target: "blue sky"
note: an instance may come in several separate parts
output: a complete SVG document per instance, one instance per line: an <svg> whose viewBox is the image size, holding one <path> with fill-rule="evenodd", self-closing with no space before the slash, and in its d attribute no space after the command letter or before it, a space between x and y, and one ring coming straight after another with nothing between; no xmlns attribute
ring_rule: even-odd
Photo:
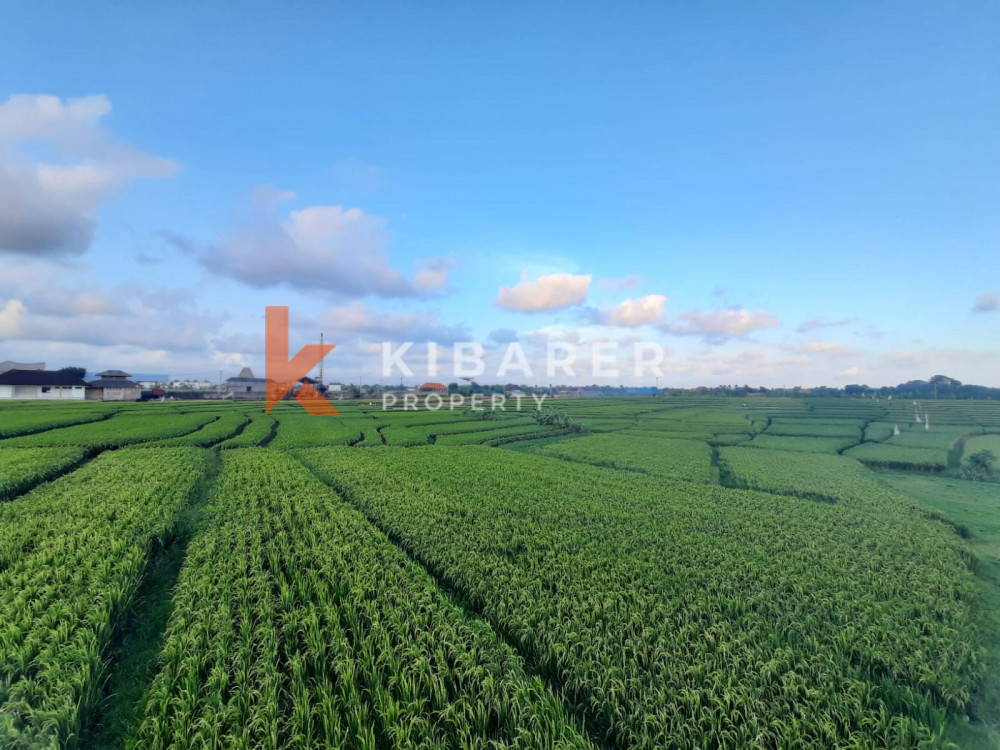
<svg viewBox="0 0 1000 750"><path fill-rule="evenodd" d="M263 306L290 306L295 347L323 332L338 345L326 368L338 380L380 380L380 341L520 341L533 361L547 341L655 342L668 350L661 384L889 384L939 373L1000 387L1000 216L995 208L1000 166L1000 7L993 3L667 4L662 3L354 4L175 3L154 8L117 4L5 4L0 66L0 339L0 358L204 377L232 374L244 363L263 369ZM578 382L648 383L652 377L626 373L610 380L582 374Z"/></svg>

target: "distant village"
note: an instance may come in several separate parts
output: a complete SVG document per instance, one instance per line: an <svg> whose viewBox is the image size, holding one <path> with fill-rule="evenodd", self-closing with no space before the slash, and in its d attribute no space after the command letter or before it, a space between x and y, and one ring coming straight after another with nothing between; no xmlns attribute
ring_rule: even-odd
<svg viewBox="0 0 1000 750"><path fill-rule="evenodd" d="M880 399L898 397L932 399L1000 399L1000 389L966 384L940 374L926 380L916 380L890 387L873 387L851 384L839 388L817 387L768 388L745 385L722 385L713 387L675 388L610 386L594 384L585 386L508 384L481 384L470 379L450 383L428 382L414 385L392 384L346 384L305 377L293 387L287 398L292 399L306 382L329 400L355 399L372 400L392 395L401 401L406 395L501 394L514 399L543 394L550 399L653 396L668 397L693 396L738 397L831 397ZM167 374L130 373L119 369L110 369L91 374L79 366L48 370L44 362L27 363L4 361L0 363L0 400L58 400L125 401L221 399L239 401L264 401L268 380L257 376L249 367L243 367L238 374L215 382L201 379L173 379Z"/></svg>
<svg viewBox="0 0 1000 750"><path fill-rule="evenodd" d="M47 370L45 362L27 363L0 361L0 399L116 401L218 399L240 401L264 401L268 380L256 376L249 367L243 367L238 374L216 382L198 379L171 379L168 374L131 373L118 369L111 369L88 375L84 368L68 367L56 370ZM608 387L596 385L579 387L555 386L544 387L521 384L485 385L473 381L447 384L428 382L413 386L327 383L305 376L292 390L288 397L292 399L302 385L307 383L330 400L355 399L376 399L386 395L404 396L415 394L460 395L500 393L514 399L542 393L551 398L571 398L613 396L649 396L663 393L659 388Z"/></svg>

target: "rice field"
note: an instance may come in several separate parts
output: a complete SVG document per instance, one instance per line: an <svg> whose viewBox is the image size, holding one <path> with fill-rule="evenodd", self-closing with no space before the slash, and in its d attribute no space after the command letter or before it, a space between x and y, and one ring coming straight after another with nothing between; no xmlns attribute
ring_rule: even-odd
<svg viewBox="0 0 1000 750"><path fill-rule="evenodd" d="M947 748L1000 739L1000 644L995 636L1000 598L988 539L1000 484L964 480L958 471L964 454L998 446L1000 408L991 402L941 402L929 407L930 427L915 421L913 405L833 399L582 399L557 403L558 420L530 412L390 411L343 402L340 417L310 417L293 403L264 414L260 405L223 403L4 405L0 408L0 748L275 748L559 748ZM967 485L960 509L946 500Z"/></svg>

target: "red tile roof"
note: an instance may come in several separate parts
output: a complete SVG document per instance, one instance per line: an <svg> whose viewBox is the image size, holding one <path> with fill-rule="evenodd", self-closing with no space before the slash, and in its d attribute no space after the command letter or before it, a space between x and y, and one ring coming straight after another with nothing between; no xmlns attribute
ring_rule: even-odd
<svg viewBox="0 0 1000 750"><path fill-rule="evenodd" d="M438 390L447 391L448 387L440 383L430 382L419 386L418 390Z"/></svg>

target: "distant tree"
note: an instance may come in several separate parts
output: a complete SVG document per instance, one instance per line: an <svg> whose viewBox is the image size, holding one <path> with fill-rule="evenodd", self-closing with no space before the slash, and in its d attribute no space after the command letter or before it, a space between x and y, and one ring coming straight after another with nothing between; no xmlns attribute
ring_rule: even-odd
<svg viewBox="0 0 1000 750"><path fill-rule="evenodd" d="M83 367L73 366L59 368L58 372L81 379L87 375L87 369Z"/></svg>
<svg viewBox="0 0 1000 750"><path fill-rule="evenodd" d="M982 450L969 455L966 459L965 465L963 469L963 476L974 481L985 481L990 480L993 476L993 466L997 459L996 455L990 450Z"/></svg>

